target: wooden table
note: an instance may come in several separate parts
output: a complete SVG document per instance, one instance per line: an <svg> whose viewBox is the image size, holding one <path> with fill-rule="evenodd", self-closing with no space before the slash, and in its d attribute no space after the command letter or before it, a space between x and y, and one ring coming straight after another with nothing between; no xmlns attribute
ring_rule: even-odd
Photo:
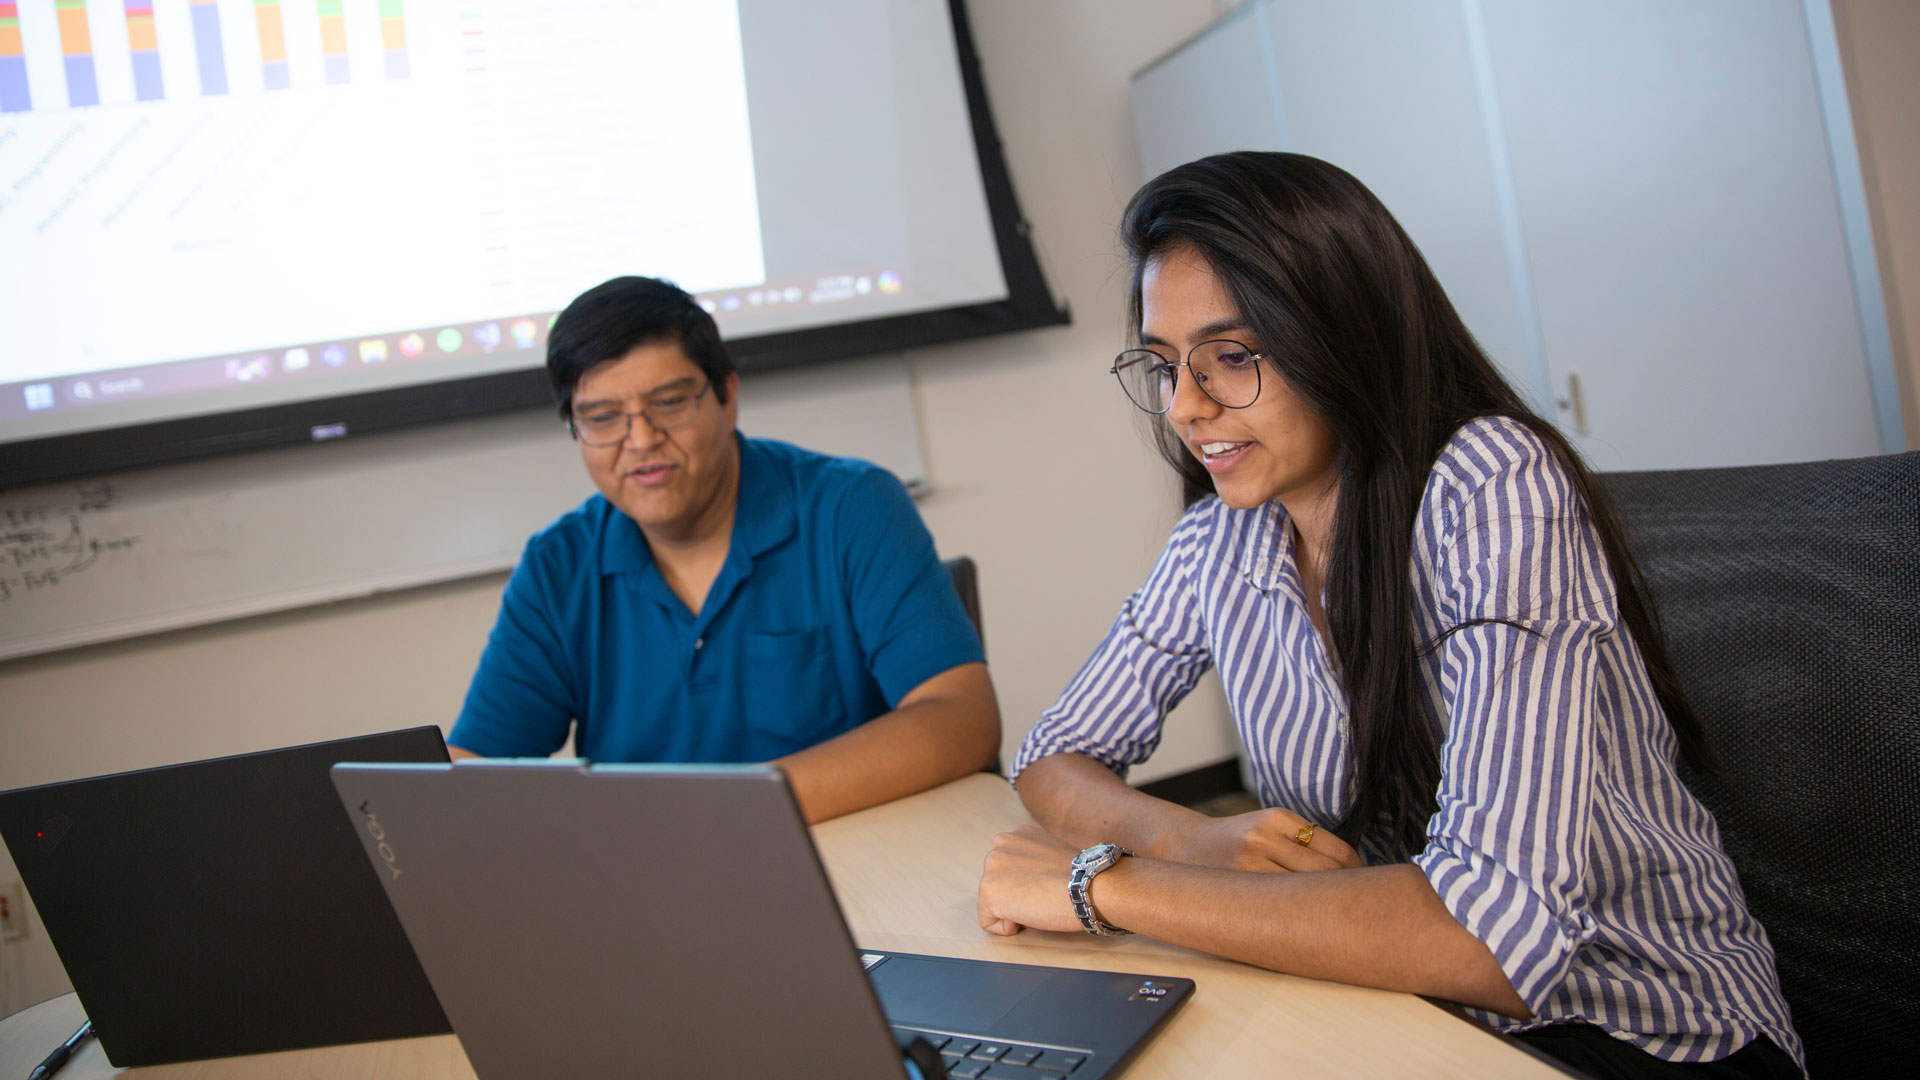
<svg viewBox="0 0 1920 1080"><path fill-rule="evenodd" d="M1559 1077L1563 1074L1499 1038L1416 997L1283 975L1137 937L1108 938L1029 931L1008 939L980 932L974 902L981 861L992 836L1028 820L1016 797L997 776L976 775L917 796L817 826L814 836L857 943L865 947L979 959L1191 977L1197 993L1124 1076L1126 1080L1283 1075L1290 1077ZM439 1036L125 1070L127 1076L208 1080L341 1080L379 1077L470 1080L474 1075L454 1036ZM84 1019L77 998L69 993L0 1021L0 1080L23 1077ZM57 1077L74 1080L119 1075L91 1040Z"/></svg>

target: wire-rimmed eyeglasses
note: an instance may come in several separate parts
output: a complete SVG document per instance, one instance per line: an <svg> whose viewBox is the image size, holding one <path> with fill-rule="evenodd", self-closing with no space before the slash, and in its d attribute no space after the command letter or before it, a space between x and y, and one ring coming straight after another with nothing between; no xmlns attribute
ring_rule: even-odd
<svg viewBox="0 0 1920 1080"><path fill-rule="evenodd" d="M568 418L568 427L575 438L584 445L597 447L615 445L627 440L634 417L642 418L656 430L664 431L682 424L692 416L699 399L713 387L710 377L699 390L692 392L672 392L653 398L640 410L633 412L597 407L584 412L573 412Z"/></svg>
<svg viewBox="0 0 1920 1080"><path fill-rule="evenodd" d="M1260 362L1266 355L1232 339L1211 339L1194 345L1183 360L1169 360L1163 352L1144 348L1124 350L1116 356L1109 371L1116 376L1129 399L1142 410L1155 415L1166 413L1172 407L1179 368L1184 366L1191 372L1195 383L1208 397L1224 407L1238 409L1252 405L1260 393Z"/></svg>

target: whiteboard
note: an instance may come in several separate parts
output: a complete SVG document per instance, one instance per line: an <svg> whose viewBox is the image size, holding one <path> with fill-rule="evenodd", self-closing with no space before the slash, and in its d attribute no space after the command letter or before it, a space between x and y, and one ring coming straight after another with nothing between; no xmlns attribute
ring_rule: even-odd
<svg viewBox="0 0 1920 1080"><path fill-rule="evenodd" d="M457 423L0 493L0 659L500 571L513 566L529 536L594 492L573 444L550 408ZM742 378L739 424L743 432L875 461L919 492L926 481L908 365L899 356Z"/></svg>

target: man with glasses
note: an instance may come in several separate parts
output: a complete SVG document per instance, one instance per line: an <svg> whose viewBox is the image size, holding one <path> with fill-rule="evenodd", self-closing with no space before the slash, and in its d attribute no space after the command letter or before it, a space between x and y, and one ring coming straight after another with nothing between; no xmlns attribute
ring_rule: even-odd
<svg viewBox="0 0 1920 1080"><path fill-rule="evenodd" d="M823 820L975 772L996 758L1000 719L982 651L923 524L899 480L875 466L737 433L737 374L710 316L687 293L664 281L625 276L581 294L556 320L549 338L548 369L561 412L600 493L534 536L508 584L499 616L449 741L454 756L547 756L562 747L572 725L578 754L598 762L774 762L783 768L809 821Z"/></svg>

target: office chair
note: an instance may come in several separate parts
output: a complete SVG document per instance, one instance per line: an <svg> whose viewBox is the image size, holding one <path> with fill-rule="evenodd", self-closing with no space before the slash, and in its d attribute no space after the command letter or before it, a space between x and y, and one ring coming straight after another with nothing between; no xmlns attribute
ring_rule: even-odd
<svg viewBox="0 0 1920 1080"><path fill-rule="evenodd" d="M984 632L978 586L978 573L976 565L970 557L961 556L942 562L951 577L954 588L960 599L962 606L980 638L984 653ZM1004 771L996 756L996 760L982 771L1004 776Z"/></svg>
<svg viewBox="0 0 1920 1080"><path fill-rule="evenodd" d="M976 565L970 557L961 556L942 562L952 578L953 586L969 619L981 640L984 651L984 635L978 586L978 573Z"/></svg>
<svg viewBox="0 0 1920 1080"><path fill-rule="evenodd" d="M1688 785L1717 818L1749 903L1774 942L1782 985L1814 1077L1912 1076L1920 1037L1920 452L1871 458L1790 465L1606 475L1600 477L1619 509L1661 617L1679 678L1721 761L1720 775L1685 772Z"/></svg>

